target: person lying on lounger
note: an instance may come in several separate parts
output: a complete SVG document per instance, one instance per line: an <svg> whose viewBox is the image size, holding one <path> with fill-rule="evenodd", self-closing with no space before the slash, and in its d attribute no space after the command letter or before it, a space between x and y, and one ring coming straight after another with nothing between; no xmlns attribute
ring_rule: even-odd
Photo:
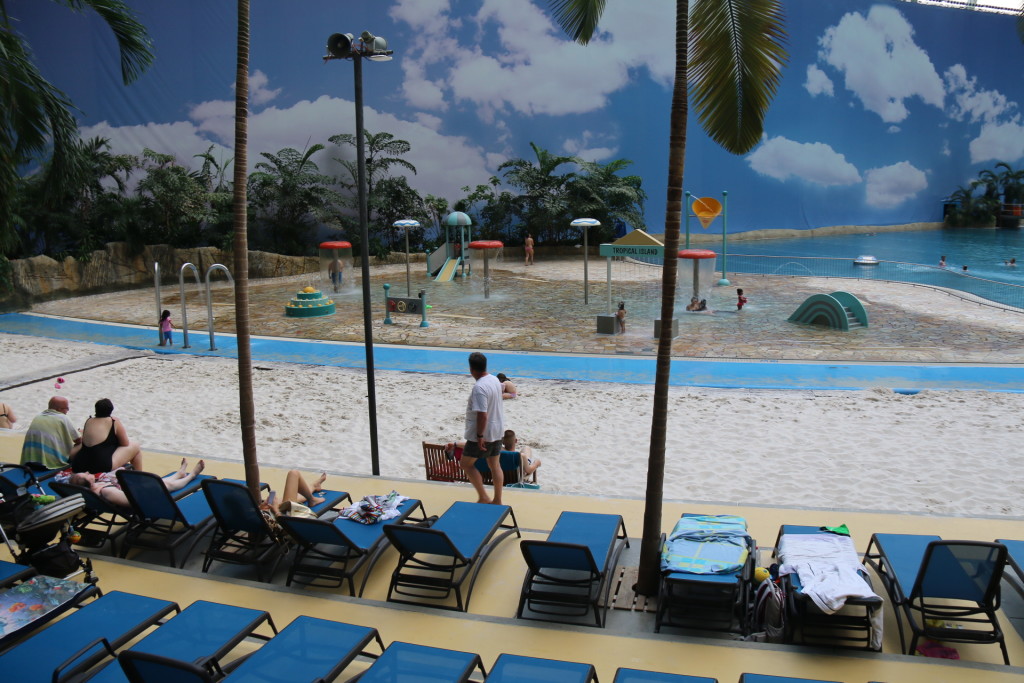
<svg viewBox="0 0 1024 683"><path fill-rule="evenodd" d="M87 473L77 473L70 476L68 483L72 485L88 488L109 504L126 508L131 506L126 494L121 490L115 471L97 474ZM203 471L205 464L203 460L199 460L191 472L187 471L187 460L183 458L179 470L161 479L169 492L174 492L184 487Z"/></svg>
<svg viewBox="0 0 1024 683"><path fill-rule="evenodd" d="M327 477L326 472L321 472L319 477L311 484L306 481L298 470L290 470L287 474L281 497L278 499L276 492L271 490L266 501L261 506L273 512L275 516L288 515L298 512L301 508L292 509L292 503L310 508L324 502L325 498L316 494L322 493L323 485Z"/></svg>

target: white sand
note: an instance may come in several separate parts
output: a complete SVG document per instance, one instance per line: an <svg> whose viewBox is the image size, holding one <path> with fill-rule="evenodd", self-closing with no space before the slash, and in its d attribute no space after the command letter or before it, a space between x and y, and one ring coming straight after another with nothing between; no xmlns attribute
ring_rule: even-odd
<svg viewBox="0 0 1024 683"><path fill-rule="evenodd" d="M971 515L1024 516L1024 450L1021 446L1020 416L1024 414L1024 394L925 391L911 397L884 390L844 392L671 389L664 496L669 499ZM651 386L516 379L522 397L504 403L507 422L544 461L539 474L544 490L642 497L645 488L652 398ZM110 397L130 434L147 448L241 460L237 390L237 364L233 360L154 355L68 375L61 393L70 399L72 421L82 424L98 398ZM369 474L370 461L365 375L357 370L260 362L255 371L258 458L268 464ZM423 478L421 442L460 439L472 377L377 371L376 380L381 471L387 476ZM109 347L0 334L3 376L40 373L75 359L109 352ZM52 379L2 392L0 399L14 405L22 431L55 391Z"/></svg>

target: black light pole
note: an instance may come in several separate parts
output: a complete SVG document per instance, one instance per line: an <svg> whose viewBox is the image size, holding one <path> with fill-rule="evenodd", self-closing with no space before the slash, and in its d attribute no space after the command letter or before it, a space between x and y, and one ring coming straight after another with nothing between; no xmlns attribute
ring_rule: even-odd
<svg viewBox="0 0 1024 683"><path fill-rule="evenodd" d="M357 152L357 170L360 240L364 335L366 363L368 412L369 421L372 475L380 476L379 452L376 409L369 264L368 235L368 216L364 138L362 84L362 59L366 57L375 61L389 60L392 51L388 50L386 41L364 30L357 44L351 34L336 33L330 36L327 43L328 54L324 58L325 62L332 59L353 59L354 68L356 144Z"/></svg>

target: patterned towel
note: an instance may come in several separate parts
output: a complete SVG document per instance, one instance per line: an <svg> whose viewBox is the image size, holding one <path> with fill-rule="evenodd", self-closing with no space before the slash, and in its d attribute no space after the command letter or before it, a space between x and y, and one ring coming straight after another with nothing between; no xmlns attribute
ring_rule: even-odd
<svg viewBox="0 0 1024 683"><path fill-rule="evenodd" d="M743 568L748 556L748 545L750 537L746 530L746 521L741 517L730 515L682 517L667 538L662 550L661 569L666 572L679 572L697 574L716 574L733 572Z"/></svg>

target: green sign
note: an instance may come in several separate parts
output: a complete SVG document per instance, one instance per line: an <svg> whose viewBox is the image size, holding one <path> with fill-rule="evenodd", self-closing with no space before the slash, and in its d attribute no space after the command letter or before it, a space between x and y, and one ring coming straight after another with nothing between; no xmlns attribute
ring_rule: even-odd
<svg viewBox="0 0 1024 683"><path fill-rule="evenodd" d="M663 257L664 253L664 247L649 245L631 245L601 244L599 252L601 256L610 257Z"/></svg>

